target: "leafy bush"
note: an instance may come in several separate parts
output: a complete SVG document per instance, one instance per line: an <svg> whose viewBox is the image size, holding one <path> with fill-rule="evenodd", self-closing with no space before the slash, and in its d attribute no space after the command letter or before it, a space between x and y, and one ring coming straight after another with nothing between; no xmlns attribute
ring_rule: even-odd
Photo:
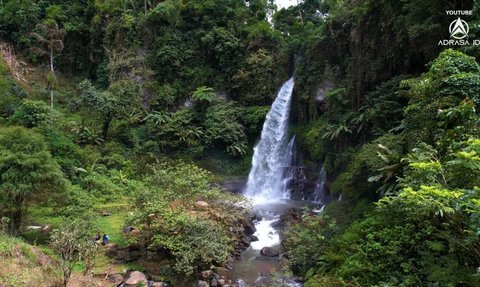
<svg viewBox="0 0 480 287"><path fill-rule="evenodd" d="M315 267L321 262L329 241L335 232L336 231L336 227L333 221L326 216L319 216L307 214L303 216L301 224L291 226L285 234L286 239L284 244L286 249L289 250L289 255L290 263L294 272L305 275L308 278L315 274Z"/></svg>
<svg viewBox="0 0 480 287"><path fill-rule="evenodd" d="M245 112L242 116L242 120L245 126L246 130L247 133L251 135L258 135L258 134L261 130L267 114L270 108L270 106L250 106L252 107L247 107L245 108Z"/></svg>
<svg viewBox="0 0 480 287"><path fill-rule="evenodd" d="M401 181L402 189L396 194L391 194L382 198L377 205L376 209L353 223L343 232L337 233L326 242L324 235L329 229L324 227L315 232L313 226L320 226L325 220L321 217L304 219L308 225L310 219L315 221L307 227L299 225L291 229L296 232L291 240L304 241L321 252L316 256L311 258L301 244L290 244L293 262L299 262L300 271L307 275L332 276L353 286L382 285L408 286L431 285L449 286L461 283L466 286L477 286L480 282L480 278L474 275L478 266L480 219L480 194L477 187L480 174L478 152L478 139L472 139L459 143L455 143L448 148L449 152L442 157L438 157L438 151L431 147L425 145L413 150L407 157L405 176Z"/></svg>
<svg viewBox="0 0 480 287"><path fill-rule="evenodd" d="M10 121L15 124L22 125L29 128L41 126L55 125L55 120L59 117L59 113L54 110L44 102L40 101L24 99L21 103L15 110L14 114L11 116Z"/></svg>
<svg viewBox="0 0 480 287"><path fill-rule="evenodd" d="M135 194L136 198L136 212L130 220L133 225L139 227L141 231L141 242L151 249L165 249L175 258L175 270L180 273L189 275L201 268L207 268L211 265L221 265L225 263L232 250L235 236L229 227L238 225L243 216L244 208L239 205L241 201L238 197L224 193L211 185L212 175L205 171L193 165L180 162L170 162L150 166L150 173L146 179L151 185L144 188ZM195 204L199 200L207 202L209 206L199 206Z"/></svg>
<svg viewBox="0 0 480 287"><path fill-rule="evenodd" d="M381 193L392 192L396 186L396 177L402 172L402 165L401 161L404 151L402 135L385 134L372 142L364 145L354 154L347 167L345 172L341 173L331 185L332 191L337 194L343 193L348 196L359 197L366 196L372 198L378 197L375 193Z"/></svg>
<svg viewBox="0 0 480 287"><path fill-rule="evenodd" d="M476 78L480 77L480 66L476 63L474 58L467 56L460 52L449 49L440 54L439 56L432 64L429 72L418 78L407 80L403 83L404 87L408 88L407 94L410 99L409 104L405 110L405 118L403 123L407 137L412 146L416 143L423 142L431 144L434 137L439 112L456 106L462 101L466 99L471 99L476 105L480 104L480 100L478 97L480 90L479 80Z"/></svg>
<svg viewBox="0 0 480 287"><path fill-rule="evenodd" d="M242 126L240 119L241 110L235 106L235 103L231 102L222 102L208 108L205 115L206 117L204 122L207 140L215 144L216 143L224 144L228 153L236 156L245 154L247 148L246 137L243 124Z"/></svg>

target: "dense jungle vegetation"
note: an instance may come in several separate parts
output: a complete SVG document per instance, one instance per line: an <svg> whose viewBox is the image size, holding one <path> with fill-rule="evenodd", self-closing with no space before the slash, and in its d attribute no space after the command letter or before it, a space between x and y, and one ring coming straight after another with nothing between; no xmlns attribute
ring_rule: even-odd
<svg viewBox="0 0 480 287"><path fill-rule="evenodd" d="M296 133L306 166L317 167L320 161L327 170L330 192L343 195L342 202L332 202L320 216L306 212L300 223L291 226L285 236L286 264L294 274L304 278L306 287L335 286L480 286L480 113L480 50L478 46L438 46L438 40L450 38L448 27L457 16L447 16L444 10L473 10L472 16L464 16L470 27L469 39L480 39L479 5L475 0L304 0L286 9L276 10L274 0L64 0L0 0L0 255L6 267L0 267L0 286L66 286L70 275L105 268L147 268L139 263L112 266L106 257L87 243L98 230L109 233L111 241L121 246L134 245L161 255L158 273L164 281L189 280L211 265L221 266L228 262L245 210L240 206L249 206L243 197L222 191L215 183L232 176L246 176L265 116L280 85L292 75L295 79L291 132ZM142 230L139 236L124 237L121 230L127 224ZM49 225L52 233L27 229L29 225ZM73 251L64 250L72 244Z"/></svg>

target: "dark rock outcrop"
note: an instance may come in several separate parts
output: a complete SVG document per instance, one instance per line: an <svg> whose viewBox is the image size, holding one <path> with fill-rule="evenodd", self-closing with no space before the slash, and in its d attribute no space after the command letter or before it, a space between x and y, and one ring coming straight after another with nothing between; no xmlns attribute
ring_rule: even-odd
<svg viewBox="0 0 480 287"><path fill-rule="evenodd" d="M269 247L263 247L260 252L261 255L269 257L275 257L279 256L279 252L273 248Z"/></svg>

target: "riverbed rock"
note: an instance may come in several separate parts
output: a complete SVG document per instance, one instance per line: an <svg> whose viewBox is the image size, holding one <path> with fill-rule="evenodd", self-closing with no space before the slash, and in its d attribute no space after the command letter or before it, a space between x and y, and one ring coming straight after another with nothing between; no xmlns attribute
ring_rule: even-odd
<svg viewBox="0 0 480 287"><path fill-rule="evenodd" d="M201 272L201 276L203 279L207 279L213 276L211 275L214 275L214 272L211 270L205 270Z"/></svg>
<svg viewBox="0 0 480 287"><path fill-rule="evenodd" d="M122 249L121 251L120 249L115 257L117 260L125 262L132 262L137 260L141 258L143 254L143 252L136 250L126 249Z"/></svg>
<svg viewBox="0 0 480 287"><path fill-rule="evenodd" d="M256 228L253 222L253 221L244 219L246 220L244 220L242 221L242 225L244 229L244 234L248 236L252 235L256 232Z"/></svg>
<svg viewBox="0 0 480 287"><path fill-rule="evenodd" d="M217 280L217 282L218 286L224 286L226 283L225 279L221 278Z"/></svg>
<svg viewBox="0 0 480 287"><path fill-rule="evenodd" d="M209 204L207 202L203 201L196 201L198 202L194 202L196 203L194 204L196 208L201 209L205 209L209 207Z"/></svg>
<svg viewBox="0 0 480 287"><path fill-rule="evenodd" d="M106 249L105 255L109 257L116 257L118 254L118 246L114 243L109 243L106 245L107 251Z"/></svg>
<svg viewBox="0 0 480 287"><path fill-rule="evenodd" d="M247 247L250 246L251 240L251 238L247 236L243 237L242 237L241 241L243 245Z"/></svg>
<svg viewBox="0 0 480 287"><path fill-rule="evenodd" d="M112 274L108 276L108 281L115 284L116 285L117 285L124 281L124 277L123 274L117 273L116 274Z"/></svg>
<svg viewBox="0 0 480 287"><path fill-rule="evenodd" d="M154 282L149 286L152 287L166 287L166 284L163 282Z"/></svg>
<svg viewBox="0 0 480 287"><path fill-rule="evenodd" d="M218 286L218 282L217 279L213 278L210 282L210 286L213 287L217 287Z"/></svg>
<svg viewBox="0 0 480 287"><path fill-rule="evenodd" d="M269 257L275 257L279 256L279 252L273 248L271 247L263 247L260 252L261 255Z"/></svg>
<svg viewBox="0 0 480 287"><path fill-rule="evenodd" d="M255 242L260 240L259 239L257 236L253 235L251 235L250 238L251 242Z"/></svg>
<svg viewBox="0 0 480 287"><path fill-rule="evenodd" d="M232 271L233 269L233 262L230 261L226 263L225 266L224 266L227 271Z"/></svg>
<svg viewBox="0 0 480 287"><path fill-rule="evenodd" d="M196 287L209 287L209 285L206 281L200 280L199 280L196 285Z"/></svg>
<svg viewBox="0 0 480 287"><path fill-rule="evenodd" d="M137 271L132 271L129 275L128 279L125 281L125 285L128 286L135 286L142 283L145 285L149 284L148 283L146 276L144 273Z"/></svg>

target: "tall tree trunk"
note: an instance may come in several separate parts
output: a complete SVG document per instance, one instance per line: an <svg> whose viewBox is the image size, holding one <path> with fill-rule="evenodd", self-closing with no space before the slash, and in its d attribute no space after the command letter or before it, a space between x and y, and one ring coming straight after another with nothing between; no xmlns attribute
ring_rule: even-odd
<svg viewBox="0 0 480 287"><path fill-rule="evenodd" d="M54 68L53 49L50 49L50 70L53 75L54 73Z"/></svg>
<svg viewBox="0 0 480 287"><path fill-rule="evenodd" d="M14 205L9 216L11 221L10 224L10 232L13 236L17 236L20 230L22 224L23 216L25 212L25 201L22 197L17 197L14 201Z"/></svg>
<svg viewBox="0 0 480 287"><path fill-rule="evenodd" d="M105 121L103 125L102 131L102 135L103 139L106 143L107 140L107 137L110 124L112 120L112 116L109 115Z"/></svg>
<svg viewBox="0 0 480 287"><path fill-rule="evenodd" d="M300 6L301 2L298 0L297 0L297 4L299 16L302 24L304 24L304 22L303 15L301 9L301 4Z"/></svg>

